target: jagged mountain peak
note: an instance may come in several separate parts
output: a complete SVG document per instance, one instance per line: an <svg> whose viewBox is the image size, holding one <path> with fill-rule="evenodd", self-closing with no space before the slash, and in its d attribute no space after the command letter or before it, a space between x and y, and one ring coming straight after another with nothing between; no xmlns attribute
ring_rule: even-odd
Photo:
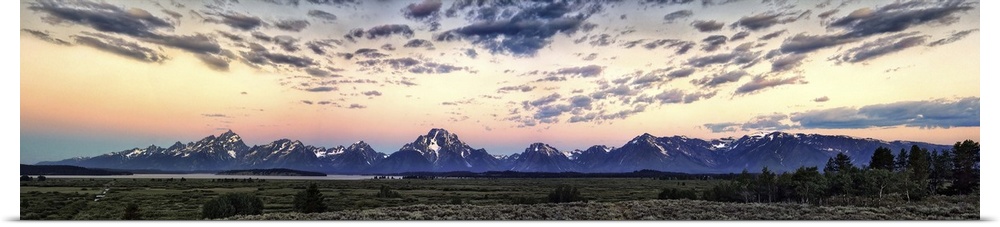
<svg viewBox="0 0 1000 227"><path fill-rule="evenodd" d="M373 150L370 146L370 145L363 141L358 141L347 147L346 150L352 150L350 151L359 150Z"/></svg>
<svg viewBox="0 0 1000 227"><path fill-rule="evenodd" d="M526 154L528 152L537 152L549 155L552 155L557 154L565 156L566 155L562 153L557 149L549 145L544 143L536 142L537 143L533 143L525 150Z"/></svg>

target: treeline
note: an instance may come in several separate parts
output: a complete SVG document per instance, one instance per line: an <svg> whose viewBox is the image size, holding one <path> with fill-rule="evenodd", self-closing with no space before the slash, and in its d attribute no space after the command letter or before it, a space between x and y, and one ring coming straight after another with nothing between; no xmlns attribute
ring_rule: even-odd
<svg viewBox="0 0 1000 227"><path fill-rule="evenodd" d="M979 178L980 146L978 142L967 140L955 144L951 150L929 151L915 145L909 150L903 149L895 154L887 148L880 147L876 149L868 165L859 167L852 164L852 158L842 152L829 159L821 173L818 167L801 167L794 172L777 174L765 168L758 174L751 174L745 170L733 180L723 183L703 192L700 199L715 201L738 202L794 202L820 204L840 204L863 205L879 204L888 201L908 201L919 200L927 196L937 194L945 195L978 194L979 186ZM679 192L661 193L661 198L666 194L684 194Z"/></svg>
<svg viewBox="0 0 1000 227"><path fill-rule="evenodd" d="M528 172L506 171L469 172L467 171L443 172L411 172L401 173L403 179L424 179L447 178L489 179L510 178L647 178L667 180L706 180L729 179L735 178L736 174L729 173L719 174L695 174L672 172L666 172L654 170L643 169L638 171L617 173L592 173L570 172Z"/></svg>

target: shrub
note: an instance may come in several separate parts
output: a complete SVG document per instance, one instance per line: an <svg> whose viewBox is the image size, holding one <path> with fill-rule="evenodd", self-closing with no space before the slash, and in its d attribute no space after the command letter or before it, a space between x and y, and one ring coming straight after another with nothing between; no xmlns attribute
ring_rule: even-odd
<svg viewBox="0 0 1000 227"><path fill-rule="evenodd" d="M686 199L695 200L699 198L694 190L681 190L674 188L670 188L668 189L664 189L658 194L658 199Z"/></svg>
<svg viewBox="0 0 1000 227"><path fill-rule="evenodd" d="M376 197L381 198L402 198L401 194L393 190L389 189L389 187L385 185L380 186L380 190L376 195Z"/></svg>
<svg viewBox="0 0 1000 227"><path fill-rule="evenodd" d="M252 215L261 214L263 209L263 201L255 195L246 193L228 193L206 202L202 207L202 218L214 219L227 217L237 215Z"/></svg>
<svg viewBox="0 0 1000 227"><path fill-rule="evenodd" d="M123 215L121 219L124 220L140 220L141 218L140 210L138 205L134 203L129 203L125 208Z"/></svg>
<svg viewBox="0 0 1000 227"><path fill-rule="evenodd" d="M46 177L42 175L40 175L37 177L37 181L45 181L46 179Z"/></svg>
<svg viewBox="0 0 1000 227"><path fill-rule="evenodd" d="M33 178L27 175L23 175L20 177L20 181L31 181L32 179Z"/></svg>
<svg viewBox="0 0 1000 227"><path fill-rule="evenodd" d="M580 201L586 200L580 196L578 189L572 186L563 185L558 187L549 194L548 198L550 203L560 203Z"/></svg>
<svg viewBox="0 0 1000 227"><path fill-rule="evenodd" d="M326 211L326 206L324 203L324 199L323 195L319 190L316 184L312 183L306 190L302 191L295 195L293 202L295 211L303 213L317 213Z"/></svg>

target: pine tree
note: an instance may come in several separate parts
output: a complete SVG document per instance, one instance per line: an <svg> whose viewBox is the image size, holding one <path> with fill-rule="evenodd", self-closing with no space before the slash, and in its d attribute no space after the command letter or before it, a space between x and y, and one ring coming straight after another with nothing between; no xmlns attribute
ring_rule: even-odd
<svg viewBox="0 0 1000 227"><path fill-rule="evenodd" d="M892 170L899 172L905 172L908 167L909 156L907 150L902 148L896 157L896 159L894 163L894 169Z"/></svg>
<svg viewBox="0 0 1000 227"><path fill-rule="evenodd" d="M931 169L929 187L933 193L943 193L946 185L944 184L951 182L952 172L952 156L950 150L943 150L939 152L935 150L931 157Z"/></svg>
<svg viewBox="0 0 1000 227"><path fill-rule="evenodd" d="M776 181L776 175L772 172L765 166L762 170L761 174L757 177L757 185L758 199L769 203L775 201Z"/></svg>
<svg viewBox="0 0 1000 227"><path fill-rule="evenodd" d="M890 149L883 147L878 147L874 152L871 159L869 166L870 169L881 169L890 171L890 172L894 170L894 157Z"/></svg>
<svg viewBox="0 0 1000 227"><path fill-rule="evenodd" d="M979 175L980 147L979 143L971 140L967 140L955 144L953 149L954 153L952 172L953 176L952 187L957 194L968 194L973 192L979 187Z"/></svg>
<svg viewBox="0 0 1000 227"><path fill-rule="evenodd" d="M326 206L324 203L324 196L319 190L317 185L313 183L305 190L295 195L293 203L295 211L303 213L317 213L326 211Z"/></svg>
<svg viewBox="0 0 1000 227"><path fill-rule="evenodd" d="M918 200L928 193L929 189L930 168L930 155L926 149L921 149L915 145L911 149L908 163L909 169L907 172L909 173L908 179L912 184L913 188L907 188L908 197L912 197Z"/></svg>

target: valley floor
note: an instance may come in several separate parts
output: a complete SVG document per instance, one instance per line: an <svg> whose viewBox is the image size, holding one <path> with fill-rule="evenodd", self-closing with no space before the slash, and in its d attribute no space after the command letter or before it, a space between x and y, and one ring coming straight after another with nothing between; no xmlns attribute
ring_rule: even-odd
<svg viewBox="0 0 1000 227"><path fill-rule="evenodd" d="M945 201L913 203L890 207L816 206L811 205L782 203L778 204L732 203L691 200L654 200L589 203L580 202L557 204L484 205L420 205L400 207L379 208L360 211L345 211L307 214L297 213L277 213L249 216L239 216L231 219L236 220L979 220L979 207L978 198L968 198L968 201L954 203Z"/></svg>

